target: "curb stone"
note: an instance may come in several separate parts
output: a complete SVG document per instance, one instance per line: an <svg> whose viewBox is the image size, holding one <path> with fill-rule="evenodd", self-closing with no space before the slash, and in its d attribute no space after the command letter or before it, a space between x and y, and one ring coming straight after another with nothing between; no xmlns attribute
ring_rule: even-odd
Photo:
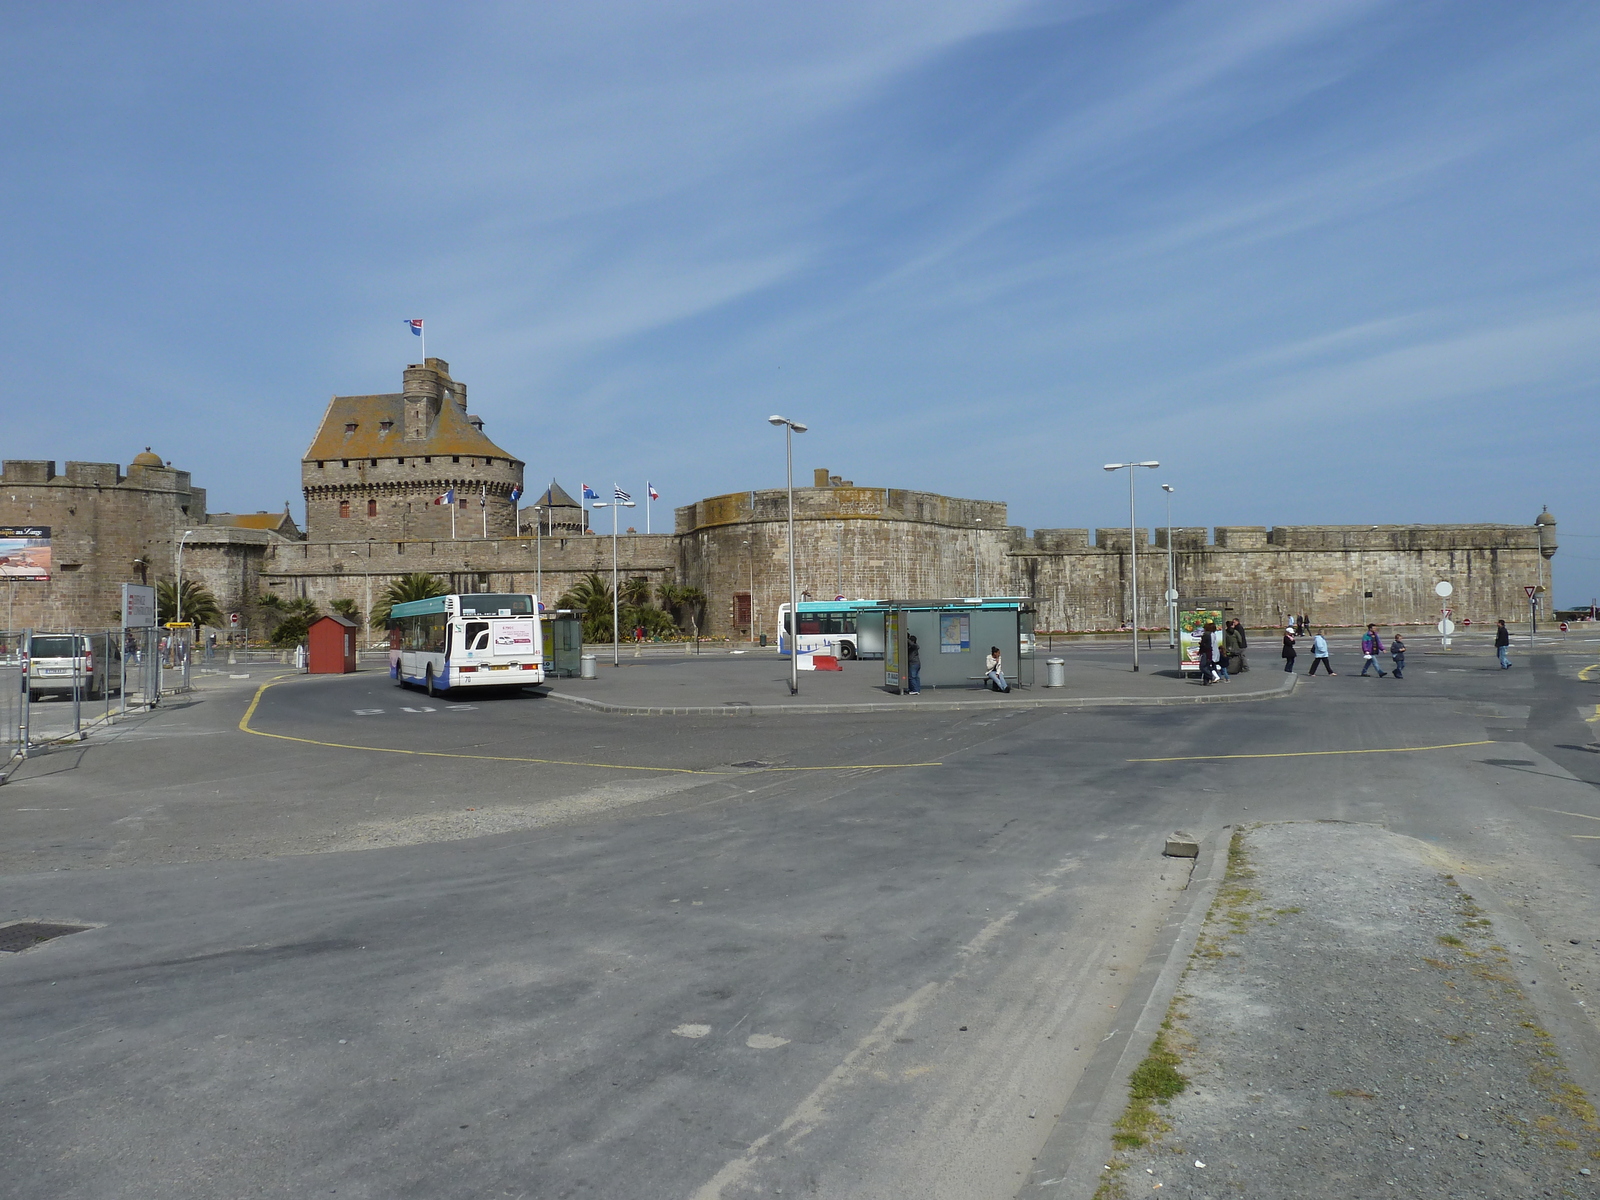
<svg viewBox="0 0 1600 1200"><path fill-rule="evenodd" d="M1126 1086L1132 1073L1150 1049L1176 993L1227 870L1228 852L1235 826L1227 825L1202 841L1189 884L1189 899L1184 911L1170 913L1159 939L1141 966L1123 1009L1140 1004L1136 1019L1112 1031L1096 1050L1039 1154L1028 1179L1016 1193L1017 1199L1076 1200L1092 1196L1100 1184L1106 1158L1112 1151L1113 1124L1127 1104Z"/></svg>
<svg viewBox="0 0 1600 1200"><path fill-rule="evenodd" d="M1286 698L1296 689L1299 677L1297 673L1273 688L1262 691L1189 696L1043 698L1000 701L972 700L872 702L837 704L669 706L639 706L618 704L552 691L542 693L546 698L594 711L624 715L649 716L825 715L888 712L951 712L1089 708L1102 707L1157 707L1203 704L1243 703Z"/></svg>

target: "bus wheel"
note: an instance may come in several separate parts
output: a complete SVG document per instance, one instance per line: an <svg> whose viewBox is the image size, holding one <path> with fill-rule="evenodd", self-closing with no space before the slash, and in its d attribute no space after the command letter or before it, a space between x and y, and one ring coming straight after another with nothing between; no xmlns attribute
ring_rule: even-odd
<svg viewBox="0 0 1600 1200"><path fill-rule="evenodd" d="M840 658L848 660L852 660L857 657L856 648L853 643L844 642L840 644Z"/></svg>
<svg viewBox="0 0 1600 1200"><path fill-rule="evenodd" d="M437 696L433 669L430 664L426 671L425 678L425 684L426 694L431 698Z"/></svg>

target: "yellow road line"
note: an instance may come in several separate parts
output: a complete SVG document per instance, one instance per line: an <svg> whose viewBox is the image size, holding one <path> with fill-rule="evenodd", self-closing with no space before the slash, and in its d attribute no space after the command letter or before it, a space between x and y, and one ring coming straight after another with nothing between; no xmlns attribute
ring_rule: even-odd
<svg viewBox="0 0 1600 1200"><path fill-rule="evenodd" d="M743 772L609 763L516 756L503 756L429 751L338 743L263 731L252 727L250 723L266 690L286 679L303 677L298 673L275 677L259 687L238 725L239 731L257 736L329 748L427 757L568 766L659 773L675 773L717 776L737 775ZM941 762L892 764L862 764L831 766L764 768L749 773L808 770L827 771L942 766Z"/></svg>
<svg viewBox="0 0 1600 1200"><path fill-rule="evenodd" d="M1584 668L1579 671L1578 678L1583 681L1589 681L1591 677L1591 673L1600 668L1600 663L1595 663Z"/></svg>
<svg viewBox="0 0 1600 1200"><path fill-rule="evenodd" d="M1582 840L1600 840L1600 835L1567 835L1571 838Z"/></svg>
<svg viewBox="0 0 1600 1200"><path fill-rule="evenodd" d="M1533 806L1539 811L1544 811L1552 813L1585 819L1600 821L1600 817L1569 812L1562 810L1554 810Z"/></svg>
<svg viewBox="0 0 1600 1200"><path fill-rule="evenodd" d="M1124 760L1130 762L1161 762L1254 759L1340 755L1403 753L1496 744L1491 740L1425 746L1365 749L1326 750L1320 751L1162 757L1158 758L1135 758Z"/></svg>

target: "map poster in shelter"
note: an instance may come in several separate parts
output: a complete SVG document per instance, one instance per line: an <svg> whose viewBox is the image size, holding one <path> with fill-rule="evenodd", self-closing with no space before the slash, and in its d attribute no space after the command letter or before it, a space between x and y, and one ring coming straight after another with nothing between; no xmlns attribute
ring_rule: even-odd
<svg viewBox="0 0 1600 1200"><path fill-rule="evenodd" d="M956 654L970 649L970 615L965 613L939 614L940 654Z"/></svg>
<svg viewBox="0 0 1600 1200"><path fill-rule="evenodd" d="M1179 617L1180 670L1198 672L1200 637L1206 623L1212 622L1220 632L1224 622L1223 610L1218 608L1181 609Z"/></svg>
<svg viewBox="0 0 1600 1200"><path fill-rule="evenodd" d="M51 577L51 526L0 526L0 578L15 580L48 581Z"/></svg>

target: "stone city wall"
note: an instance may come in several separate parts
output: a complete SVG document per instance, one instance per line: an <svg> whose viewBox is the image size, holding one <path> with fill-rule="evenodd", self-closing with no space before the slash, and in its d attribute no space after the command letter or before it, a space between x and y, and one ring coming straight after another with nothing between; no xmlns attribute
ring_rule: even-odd
<svg viewBox="0 0 1600 1200"><path fill-rule="evenodd" d="M517 518L510 491L522 483L522 466L502 457L465 455L414 455L407 457L313 460L305 464L303 493L306 501L308 538L313 541L342 542L358 540L405 541L451 538L451 509L432 500L454 487L456 495L455 531L458 538L482 538L486 510L489 538L514 537ZM487 495L486 509L479 506L480 495Z"/></svg>
<svg viewBox="0 0 1600 1200"><path fill-rule="evenodd" d="M115 463L67 462L59 475L54 460L7 460L0 476L0 526L44 525L52 528L52 578L47 582L5 581L0 598L4 623L14 629L61 630L75 628L102 628L119 623L121 583L153 583L173 575L174 549L183 531L206 521L206 492L191 485L190 473L158 465L134 463L124 475Z"/></svg>

